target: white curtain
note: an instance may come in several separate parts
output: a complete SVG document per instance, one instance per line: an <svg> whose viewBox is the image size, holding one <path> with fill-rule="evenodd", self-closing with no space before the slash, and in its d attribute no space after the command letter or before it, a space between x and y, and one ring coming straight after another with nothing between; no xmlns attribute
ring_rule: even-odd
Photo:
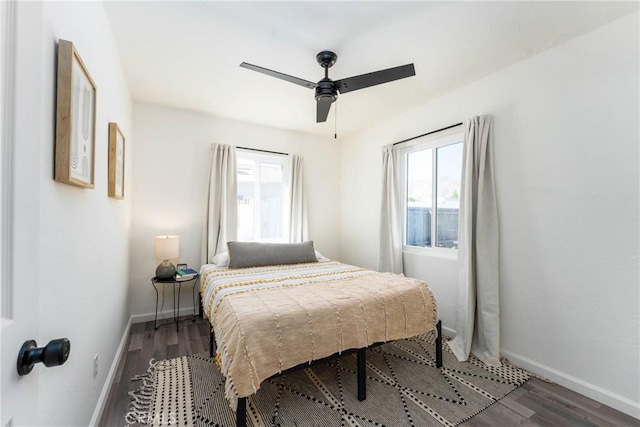
<svg viewBox="0 0 640 427"><path fill-rule="evenodd" d="M212 258L218 253L226 251L227 241L235 240L237 232L237 176L235 147L223 144L211 144L209 176L205 201L205 213L201 252L201 265L210 263Z"/></svg>
<svg viewBox="0 0 640 427"><path fill-rule="evenodd" d="M498 269L499 237L497 205L494 182L493 137L493 117L486 115L475 117L466 121L463 149L463 163L458 232L459 247L458 252L459 274L456 337L448 343L459 361L467 360L470 352L489 366L500 366L499 275Z"/></svg>
<svg viewBox="0 0 640 427"><path fill-rule="evenodd" d="M398 180L396 172L396 151L392 145L383 146L382 171L382 190L380 228L379 255L377 270L382 271L391 272L399 274L403 274L403 264L402 249L403 243L401 213L402 215L402 208Z"/></svg>
<svg viewBox="0 0 640 427"><path fill-rule="evenodd" d="M289 242L295 243L309 240L308 235L308 222L306 196L304 189L304 165L303 158L297 155L291 155L289 169L289 199L290 203L289 216Z"/></svg>

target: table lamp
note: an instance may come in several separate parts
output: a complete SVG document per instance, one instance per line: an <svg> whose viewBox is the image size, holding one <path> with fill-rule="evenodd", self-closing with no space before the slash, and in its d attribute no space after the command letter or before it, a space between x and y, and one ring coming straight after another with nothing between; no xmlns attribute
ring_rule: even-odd
<svg viewBox="0 0 640 427"><path fill-rule="evenodd" d="M155 251L156 259L163 260L158 266L156 270L156 277L159 279L169 279L174 277L176 272L175 266L168 260L173 259L179 259L179 236L155 236Z"/></svg>

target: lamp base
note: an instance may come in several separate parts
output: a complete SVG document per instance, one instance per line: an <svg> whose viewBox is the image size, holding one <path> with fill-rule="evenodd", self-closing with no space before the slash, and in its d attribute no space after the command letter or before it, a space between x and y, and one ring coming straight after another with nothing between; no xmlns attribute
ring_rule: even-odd
<svg viewBox="0 0 640 427"><path fill-rule="evenodd" d="M176 273L176 270L173 264L167 260L164 260L156 269L156 277L159 279L170 279L174 277Z"/></svg>

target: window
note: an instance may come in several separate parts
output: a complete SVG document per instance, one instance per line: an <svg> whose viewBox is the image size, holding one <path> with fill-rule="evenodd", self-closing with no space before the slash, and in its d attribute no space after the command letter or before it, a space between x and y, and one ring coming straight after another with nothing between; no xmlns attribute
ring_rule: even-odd
<svg viewBox="0 0 640 427"><path fill-rule="evenodd" d="M412 145L401 151L402 170L404 178L404 247L440 248L458 249L458 219L462 164L462 146L463 134L458 132L447 136L442 136Z"/></svg>
<svg viewBox="0 0 640 427"><path fill-rule="evenodd" d="M258 153L248 153L237 150L238 216L238 229L237 238L241 241L252 241L285 242L285 220L287 192L287 158L283 156Z"/></svg>

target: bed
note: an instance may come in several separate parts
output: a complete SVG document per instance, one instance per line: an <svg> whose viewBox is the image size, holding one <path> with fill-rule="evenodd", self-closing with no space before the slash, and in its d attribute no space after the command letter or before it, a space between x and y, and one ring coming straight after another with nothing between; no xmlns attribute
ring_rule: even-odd
<svg viewBox="0 0 640 427"><path fill-rule="evenodd" d="M399 275L377 272L325 259L309 262L238 268L211 264L201 267L201 306L211 325L211 339L210 352L213 357L213 340L216 344L215 359L225 379L225 395L233 409L237 409L238 426L246 424L246 397L257 392L262 381L279 374L330 357L356 352L358 371L358 398L363 401L366 397L365 353L367 348L387 342L410 337L438 329L438 338L436 346L437 366L441 366L441 337L435 298L426 283Z"/></svg>

